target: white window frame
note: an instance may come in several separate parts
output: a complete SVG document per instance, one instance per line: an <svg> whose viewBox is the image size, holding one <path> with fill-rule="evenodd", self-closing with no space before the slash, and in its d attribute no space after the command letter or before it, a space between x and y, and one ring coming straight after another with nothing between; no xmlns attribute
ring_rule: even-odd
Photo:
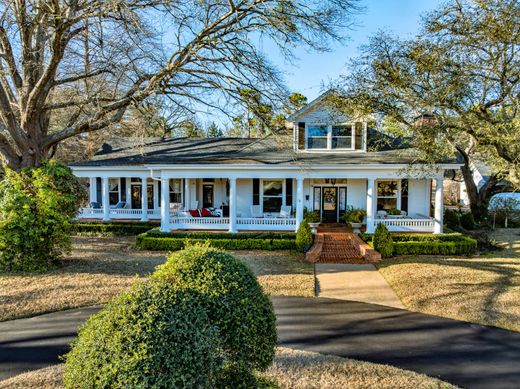
<svg viewBox="0 0 520 389"><path fill-rule="evenodd" d="M341 152L362 151L366 151L366 123L363 124L363 130L361 130L365 133L364 140L362 136L362 147L360 150L356 150L356 128L355 123L349 123L349 122L329 124L321 123L309 122L305 122L305 151L314 152L328 151ZM335 127L346 127L350 126L351 130L351 148L332 148L332 137L333 139L332 128ZM308 142L309 136L308 131L311 126L313 127L318 126L327 128L327 148L309 148Z"/></svg>
<svg viewBox="0 0 520 389"><path fill-rule="evenodd" d="M381 180L376 180L375 185L376 196L375 209L377 213L377 205L379 198L383 199L384 198L395 198L397 199L396 204L396 209L400 210L401 208L401 179L379 179ZM393 181L397 181L397 193L396 197L394 196L379 196L378 193L378 184L382 182L391 182Z"/></svg>
<svg viewBox="0 0 520 389"><path fill-rule="evenodd" d="M170 178L168 182L168 200L170 204L172 203L170 200L170 196L173 192L173 194L177 194L180 193L180 197L181 201L178 203L183 204L184 204L184 186L183 179L175 178ZM180 181L180 192L177 192L170 190L170 179L171 181L176 180Z"/></svg>
<svg viewBox="0 0 520 389"><path fill-rule="evenodd" d="M110 194L117 193L118 195L118 200L116 203L117 204L108 204L111 206L116 205L118 204L117 203L121 202L121 178L117 177L110 177L109 180L109 189L108 193L109 201L110 203ZM117 182L117 191L115 190L110 190L111 186L110 185L110 180L116 180Z"/></svg>
<svg viewBox="0 0 520 389"><path fill-rule="evenodd" d="M272 178L274 179L267 178L265 179L260 179L260 204L262 208L262 213L264 213L263 204L264 206L264 181L281 181L282 183L282 206L286 206L286 180L284 179ZM279 197L277 196L265 196L268 197Z"/></svg>

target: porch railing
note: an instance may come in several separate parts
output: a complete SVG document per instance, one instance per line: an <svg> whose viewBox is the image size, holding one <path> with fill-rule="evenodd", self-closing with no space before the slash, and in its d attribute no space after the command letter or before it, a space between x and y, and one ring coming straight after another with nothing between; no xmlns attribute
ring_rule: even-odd
<svg viewBox="0 0 520 389"><path fill-rule="evenodd" d="M247 230L263 229L284 230L294 230L296 225L296 218L237 218L237 225L238 229Z"/></svg>
<svg viewBox="0 0 520 389"><path fill-rule="evenodd" d="M142 218L143 213L141 209L109 209L109 219L138 219ZM104 212L102 208L81 208L78 214L78 218L103 218ZM148 209L147 214L148 218L160 218L160 209Z"/></svg>
<svg viewBox="0 0 520 389"><path fill-rule="evenodd" d="M225 217L219 218L221 217L181 217L170 215L170 228L191 229L228 229L229 225L229 218Z"/></svg>
<svg viewBox="0 0 520 389"><path fill-rule="evenodd" d="M379 224L383 224L387 227L389 231L394 232L433 232L434 228L434 218L383 218L374 220L375 226Z"/></svg>
<svg viewBox="0 0 520 389"><path fill-rule="evenodd" d="M229 217L181 217L172 215L170 218L170 228L191 229L229 229ZM255 230L259 229L266 230L294 230L296 225L296 219L292 218L237 218L236 222L238 230Z"/></svg>

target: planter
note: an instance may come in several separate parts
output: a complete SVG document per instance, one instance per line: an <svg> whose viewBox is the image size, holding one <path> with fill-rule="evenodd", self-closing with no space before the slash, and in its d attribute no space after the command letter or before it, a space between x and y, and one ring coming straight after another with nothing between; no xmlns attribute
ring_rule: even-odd
<svg viewBox="0 0 520 389"><path fill-rule="evenodd" d="M311 232L314 234L318 233L317 232L317 228L320 224L320 222L315 222L317 223L308 223L311 229Z"/></svg>
<svg viewBox="0 0 520 389"><path fill-rule="evenodd" d="M362 223L350 223L351 226L353 230L354 231L352 232L357 234L361 232L360 229L362 225Z"/></svg>

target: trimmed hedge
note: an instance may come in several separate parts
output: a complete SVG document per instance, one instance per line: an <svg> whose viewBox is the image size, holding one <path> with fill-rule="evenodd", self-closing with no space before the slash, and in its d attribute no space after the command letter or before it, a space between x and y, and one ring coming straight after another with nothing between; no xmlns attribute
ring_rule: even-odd
<svg viewBox="0 0 520 389"><path fill-rule="evenodd" d="M213 232L199 231L161 232L157 227L146 232L148 237L165 238L169 237L174 238L204 239L202 240L211 239L266 239L270 240L279 239L296 239L296 233L285 233L263 232L242 232L231 234L227 232Z"/></svg>
<svg viewBox="0 0 520 389"><path fill-rule="evenodd" d="M313 245L314 237L311 231L309 224L304 220L300 225L296 234L296 246L298 251L302 252L306 252Z"/></svg>
<svg viewBox="0 0 520 389"><path fill-rule="evenodd" d="M422 234L392 234L393 244L393 255L472 255L477 249L477 242L476 240L458 233L451 233L447 234L432 235ZM366 242L371 245L373 234L364 233L359 236Z"/></svg>
<svg viewBox="0 0 520 389"><path fill-rule="evenodd" d="M138 235L146 232L153 228L160 226L160 223L156 222L136 222L132 223L126 222L77 222L72 225L73 233L82 234L91 234L114 235L118 236L127 235Z"/></svg>
<svg viewBox="0 0 520 389"><path fill-rule="evenodd" d="M374 234L372 238L372 242L375 250L376 250L380 253L382 258L388 258L392 257L393 253L393 240L391 235L387 228L384 224L380 223L377 226Z"/></svg>
<svg viewBox="0 0 520 389"><path fill-rule="evenodd" d="M158 250L175 251L183 249L189 244L193 244L209 242L209 246L227 250L266 250L270 251L277 250L296 250L295 239L237 239L233 238L219 239L212 239L208 238L204 239L176 238L167 237L161 238L155 237L151 237L146 234L137 235L136 242L136 247L142 250Z"/></svg>

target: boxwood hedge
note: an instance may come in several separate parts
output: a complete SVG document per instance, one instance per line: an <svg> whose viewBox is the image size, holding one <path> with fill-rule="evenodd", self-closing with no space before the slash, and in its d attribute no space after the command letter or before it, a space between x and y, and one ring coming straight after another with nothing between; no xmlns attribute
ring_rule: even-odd
<svg viewBox="0 0 520 389"><path fill-rule="evenodd" d="M433 235L425 234L392 234L393 244L393 255L472 255L477 249L477 241L459 233L451 233L447 234L438 234ZM363 240L371 244L373 234L364 233L360 235Z"/></svg>
<svg viewBox="0 0 520 389"><path fill-rule="evenodd" d="M229 250L296 250L295 233L238 233L234 234L222 233L200 232L178 232L162 233L155 229L143 234L138 235L136 239L136 247L143 250L165 250L174 251L184 249L188 243L202 243L208 241L211 247Z"/></svg>
<svg viewBox="0 0 520 389"><path fill-rule="evenodd" d="M113 235L117 236L126 235L137 235L148 231L152 228L159 226L161 223L153 222L79 222L73 223L73 232L79 234L88 234Z"/></svg>

